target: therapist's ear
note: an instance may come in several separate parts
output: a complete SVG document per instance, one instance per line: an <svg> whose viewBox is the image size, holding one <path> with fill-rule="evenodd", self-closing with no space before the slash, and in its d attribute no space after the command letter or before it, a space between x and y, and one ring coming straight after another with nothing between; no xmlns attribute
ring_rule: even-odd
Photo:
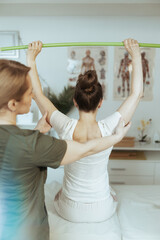
<svg viewBox="0 0 160 240"><path fill-rule="evenodd" d="M8 105L8 109L12 112L15 112L17 109L18 102L14 99L13 99L9 101L7 105Z"/></svg>

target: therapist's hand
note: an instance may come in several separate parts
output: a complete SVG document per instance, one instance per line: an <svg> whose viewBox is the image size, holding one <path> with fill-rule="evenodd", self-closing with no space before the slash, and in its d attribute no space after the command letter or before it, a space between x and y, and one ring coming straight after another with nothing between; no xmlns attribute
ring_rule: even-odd
<svg viewBox="0 0 160 240"><path fill-rule="evenodd" d="M51 127L49 123L48 125L47 118L47 113L48 115L47 111L40 120L39 120L37 125L35 129L33 130L38 130L42 133L46 133L50 131Z"/></svg>

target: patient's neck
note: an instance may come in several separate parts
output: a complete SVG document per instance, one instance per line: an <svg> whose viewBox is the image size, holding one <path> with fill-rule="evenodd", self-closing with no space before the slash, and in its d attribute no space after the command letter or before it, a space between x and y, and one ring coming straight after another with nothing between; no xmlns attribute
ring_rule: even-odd
<svg viewBox="0 0 160 240"><path fill-rule="evenodd" d="M79 122L87 124L87 123L90 124L97 122L96 121L96 119L97 111L92 112L92 111L89 112L79 111Z"/></svg>

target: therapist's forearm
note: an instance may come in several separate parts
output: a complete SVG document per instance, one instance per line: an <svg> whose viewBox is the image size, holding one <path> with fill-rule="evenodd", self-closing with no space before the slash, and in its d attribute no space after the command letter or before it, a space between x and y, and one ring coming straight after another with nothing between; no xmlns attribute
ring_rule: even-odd
<svg viewBox="0 0 160 240"><path fill-rule="evenodd" d="M79 143L75 141L66 141L67 143L67 150L65 155L61 163L61 165L63 165L71 163L85 157L90 155L95 154L109 148L118 142L122 139L122 137L118 135L111 135L113 136L102 137L104 138L99 138L92 140L89 141L85 143Z"/></svg>
<svg viewBox="0 0 160 240"><path fill-rule="evenodd" d="M120 120L115 130L115 134L113 134L113 135L100 138L95 138L97 139L90 140L84 143L79 143L75 141L66 141L67 143L67 149L64 157L61 163L61 165L64 165L75 161L90 155L95 154L99 152L103 151L111 147L121 140L126 134L129 129L131 125L131 123L125 126L123 126L123 119L120 119Z"/></svg>

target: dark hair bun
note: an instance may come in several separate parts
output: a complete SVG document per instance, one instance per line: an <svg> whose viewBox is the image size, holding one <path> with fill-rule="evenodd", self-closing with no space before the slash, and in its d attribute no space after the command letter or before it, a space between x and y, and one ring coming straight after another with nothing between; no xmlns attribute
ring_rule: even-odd
<svg viewBox="0 0 160 240"><path fill-rule="evenodd" d="M78 84L81 89L82 90L86 93L89 94L95 91L95 87L98 83L97 75L95 70L91 70L87 71L84 75L80 74L78 80L77 84Z"/></svg>
<svg viewBox="0 0 160 240"><path fill-rule="evenodd" d="M103 93L101 84L98 81L97 75L95 70L89 70L83 75L81 74L79 75L75 90L74 97L75 100L78 106L78 110L86 112L95 111L101 99L103 99Z"/></svg>

